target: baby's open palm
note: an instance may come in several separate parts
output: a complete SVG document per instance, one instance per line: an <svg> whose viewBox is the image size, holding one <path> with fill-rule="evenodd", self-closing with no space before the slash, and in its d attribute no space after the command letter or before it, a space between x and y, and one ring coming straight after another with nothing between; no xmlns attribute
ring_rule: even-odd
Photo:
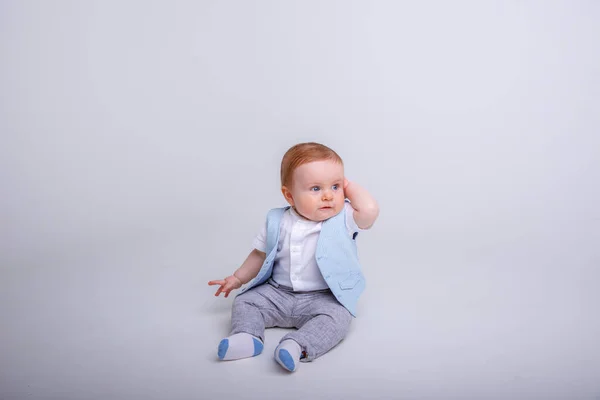
<svg viewBox="0 0 600 400"><path fill-rule="evenodd" d="M221 285L218 289L215 294L215 296L219 296L221 293L225 293L225 298L227 298L229 294L232 290L240 288L242 285L241 281L235 276L231 275L222 280L217 280L209 281L207 285Z"/></svg>

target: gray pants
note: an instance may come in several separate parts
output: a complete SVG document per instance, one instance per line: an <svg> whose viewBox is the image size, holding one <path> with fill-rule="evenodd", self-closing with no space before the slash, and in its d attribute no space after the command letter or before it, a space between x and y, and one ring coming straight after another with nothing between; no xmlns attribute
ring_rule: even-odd
<svg viewBox="0 0 600 400"><path fill-rule="evenodd" d="M303 352L302 362L311 361L326 353L339 343L347 335L352 317L348 310L337 301L331 291L293 292L291 288L279 285L271 280L269 282L251 289L235 298L232 311L232 324L231 335L236 333L245 332L260 338L264 342L264 329L270 327L297 328L299 329L284 336L281 340L292 339L299 344Z"/></svg>

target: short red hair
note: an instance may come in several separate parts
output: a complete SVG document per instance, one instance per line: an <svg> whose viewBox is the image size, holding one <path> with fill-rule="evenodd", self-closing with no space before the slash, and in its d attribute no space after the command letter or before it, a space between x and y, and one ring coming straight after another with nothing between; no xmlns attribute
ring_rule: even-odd
<svg viewBox="0 0 600 400"><path fill-rule="evenodd" d="M291 183L292 175L296 168L307 163L317 161L330 160L343 164L341 157L333 150L326 146L315 142L308 142L306 143L300 143L293 146L284 154L281 164L281 182L282 186L287 186Z"/></svg>

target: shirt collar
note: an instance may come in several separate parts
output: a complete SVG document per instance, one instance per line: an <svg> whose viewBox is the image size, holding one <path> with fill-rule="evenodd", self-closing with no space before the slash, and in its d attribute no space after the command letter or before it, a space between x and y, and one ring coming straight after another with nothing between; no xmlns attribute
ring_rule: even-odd
<svg viewBox="0 0 600 400"><path fill-rule="evenodd" d="M317 224L318 222L310 220L307 219L300 215L294 208L295 207L290 207L290 210L291 214L294 218L295 219L305 224Z"/></svg>

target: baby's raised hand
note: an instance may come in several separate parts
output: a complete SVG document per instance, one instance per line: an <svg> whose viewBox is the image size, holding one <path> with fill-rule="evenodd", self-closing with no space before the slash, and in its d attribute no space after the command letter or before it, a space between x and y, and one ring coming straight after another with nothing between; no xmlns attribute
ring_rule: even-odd
<svg viewBox="0 0 600 400"><path fill-rule="evenodd" d="M217 280L209 281L207 285L221 285L218 289L215 294L215 296L219 296L221 293L225 293L225 298L227 298L229 294L232 290L240 288L242 286L242 282L238 278L233 275L231 275L222 280Z"/></svg>

